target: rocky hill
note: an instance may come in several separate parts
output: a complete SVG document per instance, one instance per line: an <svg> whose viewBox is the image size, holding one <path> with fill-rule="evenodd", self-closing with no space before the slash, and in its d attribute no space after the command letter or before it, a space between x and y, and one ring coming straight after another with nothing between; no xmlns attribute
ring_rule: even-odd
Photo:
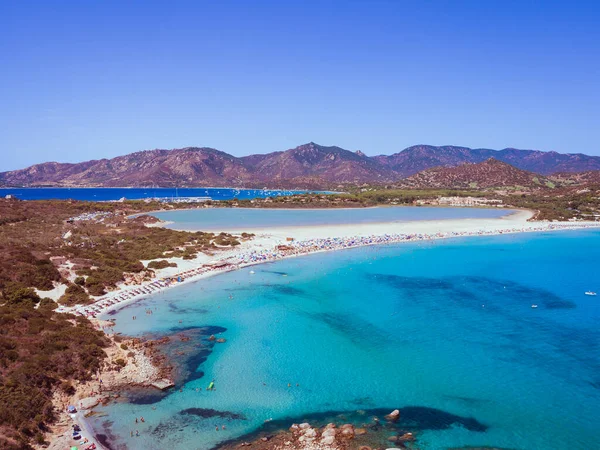
<svg viewBox="0 0 600 450"><path fill-rule="evenodd" d="M382 183L392 181L398 178L396 172L359 152L352 152L335 146L329 147L320 146L314 143L309 143L283 152L277 152L261 155L252 155L240 159L264 181L270 180L276 183L296 179L302 179L306 177L315 178L330 182L348 184L375 183Z"/></svg>
<svg viewBox="0 0 600 450"><path fill-rule="evenodd" d="M545 175L557 172L578 172L600 170L600 157L581 154L562 154L555 152L546 152L534 150L522 150L510 148L501 150L479 149L471 149L466 147L417 145L408 148L398 153L389 156L383 155L373 157L380 163L392 169L401 177L405 177L433 167L444 166L449 167L467 163L479 163L492 158L512 165L521 169Z"/></svg>
<svg viewBox="0 0 600 450"><path fill-rule="evenodd" d="M477 164L493 158L523 170L544 174L600 171L600 157L586 155L511 149L494 150L449 146L436 147L425 145L413 146L393 155L369 157L359 151L354 152L333 146L322 146L311 142L285 151L238 157L210 148L188 148L169 150L151 150L138 152L110 159L96 160L73 164L51 162L35 165L25 169L0 173L0 186L102 186L106 187L129 186L172 186L189 187L206 186L308 188L330 188L348 185L397 183L402 179L435 167L457 167L466 163ZM420 186L430 173L413 180ZM483 178L474 181L482 185L489 185ZM457 174L467 169L461 167ZM500 181L492 178L492 184Z"/></svg>
<svg viewBox="0 0 600 450"><path fill-rule="evenodd" d="M567 186L571 185L575 186L588 185L600 185L600 171L596 170L592 171L589 171L577 173L570 173L566 172L556 173L549 177L552 181Z"/></svg>
<svg viewBox="0 0 600 450"><path fill-rule="evenodd" d="M531 188L554 187L553 183L546 178L537 174L519 169L506 163L491 158L483 162L474 164L468 163L453 167L440 167L424 170L401 181L401 186L412 188L474 189L515 186Z"/></svg>

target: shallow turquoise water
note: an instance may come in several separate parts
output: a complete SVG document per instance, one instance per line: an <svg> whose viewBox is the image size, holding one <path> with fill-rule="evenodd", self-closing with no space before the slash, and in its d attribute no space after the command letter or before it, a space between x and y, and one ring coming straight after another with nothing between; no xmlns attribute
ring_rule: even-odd
<svg viewBox="0 0 600 450"><path fill-rule="evenodd" d="M324 225L370 223L427 220L435 220L469 218L498 218L511 213L511 210L484 208L424 207L402 206L396 207L325 209L300 209L294 210L272 209L223 208L184 210L153 213L153 215L163 220L175 222L167 227L182 230L223 230L241 227L245 230L266 227Z"/></svg>
<svg viewBox="0 0 600 450"><path fill-rule="evenodd" d="M577 231L465 238L425 243L364 248L308 256L236 271L171 290L127 307L117 314L117 330L135 335L150 331L158 333L199 326L224 326L227 343L218 344L198 369L206 373L152 404L117 403L102 409L109 416L95 420L95 428L110 425L112 445L144 449L183 448L204 449L257 428L268 418L306 417L315 412L414 406L434 408L463 417L472 417L488 428L484 431L470 430L458 424L445 429L424 429L419 436L419 448L434 449L472 445L524 449L600 449L600 297L584 296L585 290L600 290L597 260L600 256L600 231ZM204 408L244 415L247 420L179 414L186 408ZM213 378L217 389L211 393L204 389ZM145 416L146 423L135 425L135 416ZM138 429L142 436L130 438L130 432ZM147 308L157 308L153 315L143 314ZM224 424L228 429L215 432L215 426Z"/></svg>

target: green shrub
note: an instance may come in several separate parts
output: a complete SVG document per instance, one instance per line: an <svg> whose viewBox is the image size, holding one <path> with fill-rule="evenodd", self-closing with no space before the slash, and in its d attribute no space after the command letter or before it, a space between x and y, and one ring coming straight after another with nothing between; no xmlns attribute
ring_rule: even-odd
<svg viewBox="0 0 600 450"><path fill-rule="evenodd" d="M31 305L36 304L41 300L37 294L32 288L24 287L16 283L7 283L2 291L3 297L8 304L27 304Z"/></svg>
<svg viewBox="0 0 600 450"><path fill-rule="evenodd" d="M78 304L88 304L92 302L89 296L82 287L71 283L59 300L59 304L60 303L66 306L72 306Z"/></svg>
<svg viewBox="0 0 600 450"><path fill-rule="evenodd" d="M163 269L169 267L177 267L177 264L166 260L160 260L156 261L153 261L149 262L147 267L150 269Z"/></svg>
<svg viewBox="0 0 600 450"><path fill-rule="evenodd" d="M53 310L57 308L58 306L56 302L49 298L42 298L39 304L39 309L42 310Z"/></svg>

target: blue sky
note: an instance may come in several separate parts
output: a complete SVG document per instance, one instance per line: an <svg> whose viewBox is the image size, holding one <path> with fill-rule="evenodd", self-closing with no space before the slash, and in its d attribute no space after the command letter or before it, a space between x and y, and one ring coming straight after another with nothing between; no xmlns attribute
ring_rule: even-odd
<svg viewBox="0 0 600 450"><path fill-rule="evenodd" d="M468 1L192 1L4 1L0 1L0 170L10 170L49 160L72 162L120 155L144 149L209 146L237 155L283 150L310 141L364 152L369 155L394 153L412 144L448 144L493 148L514 147L600 155L600 4L592 2Z"/></svg>

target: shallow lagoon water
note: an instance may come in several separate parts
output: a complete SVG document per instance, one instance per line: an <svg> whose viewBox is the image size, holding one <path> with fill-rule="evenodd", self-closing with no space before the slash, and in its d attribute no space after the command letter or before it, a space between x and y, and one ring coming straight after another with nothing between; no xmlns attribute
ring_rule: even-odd
<svg viewBox="0 0 600 450"><path fill-rule="evenodd" d="M386 408L421 407L475 420L485 427L470 429L457 422L449 427L426 427L419 434L419 448L430 449L483 445L519 449L600 449L600 432L597 426L600 404L600 300L583 294L587 290L600 290L597 261L600 256L600 231L590 230L468 238L364 248L301 257L227 273L155 295L118 311L116 330L132 335L169 333L190 327L213 326L224 327L225 344L217 344L197 368L204 374L150 404L116 403L98 410L108 416L96 418L93 425L100 432L108 424L114 448L162 449L167 448L205 449L258 428L266 419L309 418L315 413ZM145 424L134 424L138 416L145 416ZM204 390L215 379L216 391ZM147 308L157 308L152 316L143 313ZM130 438L137 428L142 436ZM226 430L214 431L224 423Z"/></svg>
<svg viewBox="0 0 600 450"><path fill-rule="evenodd" d="M407 206L392 207L309 209L267 209L227 208L199 209L171 211L152 213L161 220L173 222L166 227L179 230L215 230L220 231L243 227L241 231L267 227L308 226L394 222L401 222L421 220L467 219L478 218L499 218L509 214L514 211L495 208L422 207Z"/></svg>

